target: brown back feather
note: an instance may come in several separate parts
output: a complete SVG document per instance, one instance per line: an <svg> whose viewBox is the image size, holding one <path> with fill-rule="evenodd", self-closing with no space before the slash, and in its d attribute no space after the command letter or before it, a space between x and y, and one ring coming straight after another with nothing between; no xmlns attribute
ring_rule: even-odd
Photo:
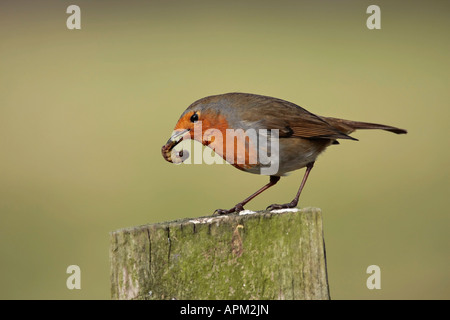
<svg viewBox="0 0 450 320"><path fill-rule="evenodd" d="M396 127L385 125L373 123L353 121L349 120L340 119L336 118L326 117L325 119L335 127L347 133L350 133L358 129L379 129L391 132L398 134L406 134L408 130L401 129Z"/></svg>

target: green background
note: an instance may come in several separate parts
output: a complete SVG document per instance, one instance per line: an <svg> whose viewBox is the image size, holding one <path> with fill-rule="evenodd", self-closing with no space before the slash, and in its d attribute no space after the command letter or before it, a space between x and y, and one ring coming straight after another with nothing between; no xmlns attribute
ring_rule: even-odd
<svg viewBox="0 0 450 320"><path fill-rule="evenodd" d="M448 1L61 1L2 1L0 5L0 299L109 299L109 232L120 228L187 217L205 216L220 208L229 208L267 182L267 178L241 172L228 165L175 165L165 162L160 153L182 111L192 102L207 95L236 91L268 95L292 101L319 115L395 125L410 131L405 137L379 131L360 131L353 134L360 142L344 141L328 149L317 161L299 204L323 209L330 290L332 299L450 299L449 252L449 69L450 26ZM246 207L258 211L270 204L291 201L304 170L295 172ZM71 4L80 5L82 30L66 29L66 8ZM66 289L66 268L73 263L81 267L81 290ZM366 289L366 268L373 263L381 267L381 290ZM368 30L366 8L372 3L381 7L381 30Z"/></svg>

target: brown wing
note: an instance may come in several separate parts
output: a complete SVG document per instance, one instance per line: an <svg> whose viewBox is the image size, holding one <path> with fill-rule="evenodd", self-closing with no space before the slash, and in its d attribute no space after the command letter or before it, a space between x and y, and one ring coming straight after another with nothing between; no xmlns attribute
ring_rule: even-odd
<svg viewBox="0 0 450 320"><path fill-rule="evenodd" d="M270 97L262 96L249 95L246 100L246 108L241 108L241 117L247 121L258 122L260 127L267 129L279 129L280 137L297 137L313 139L345 139L358 140L349 136L344 132L335 127L325 119L310 112L294 104L287 101Z"/></svg>
<svg viewBox="0 0 450 320"><path fill-rule="evenodd" d="M293 117L288 120L288 127L292 129L292 136L295 137L307 138L324 139L345 139L358 140L351 137L331 125L326 121L319 117L314 115L305 115L301 117ZM273 125L277 124L270 124Z"/></svg>

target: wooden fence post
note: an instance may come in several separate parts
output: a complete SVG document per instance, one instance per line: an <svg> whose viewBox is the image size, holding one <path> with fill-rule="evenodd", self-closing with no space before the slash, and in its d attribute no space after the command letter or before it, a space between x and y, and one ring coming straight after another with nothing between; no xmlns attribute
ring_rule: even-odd
<svg viewBox="0 0 450 320"><path fill-rule="evenodd" d="M275 213L264 211L242 215L233 214L180 220L169 222L146 225L114 231L110 234L111 294L113 299L329 299L324 241L322 227L322 215L320 209L315 208L297 209L289 209L279 213Z"/></svg>

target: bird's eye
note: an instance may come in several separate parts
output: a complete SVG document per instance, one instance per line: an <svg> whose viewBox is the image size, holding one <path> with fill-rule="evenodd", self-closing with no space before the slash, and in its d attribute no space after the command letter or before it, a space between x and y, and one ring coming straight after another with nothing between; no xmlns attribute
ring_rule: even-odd
<svg viewBox="0 0 450 320"><path fill-rule="evenodd" d="M199 114L195 113L191 116L190 121L194 123L198 121L198 115Z"/></svg>

